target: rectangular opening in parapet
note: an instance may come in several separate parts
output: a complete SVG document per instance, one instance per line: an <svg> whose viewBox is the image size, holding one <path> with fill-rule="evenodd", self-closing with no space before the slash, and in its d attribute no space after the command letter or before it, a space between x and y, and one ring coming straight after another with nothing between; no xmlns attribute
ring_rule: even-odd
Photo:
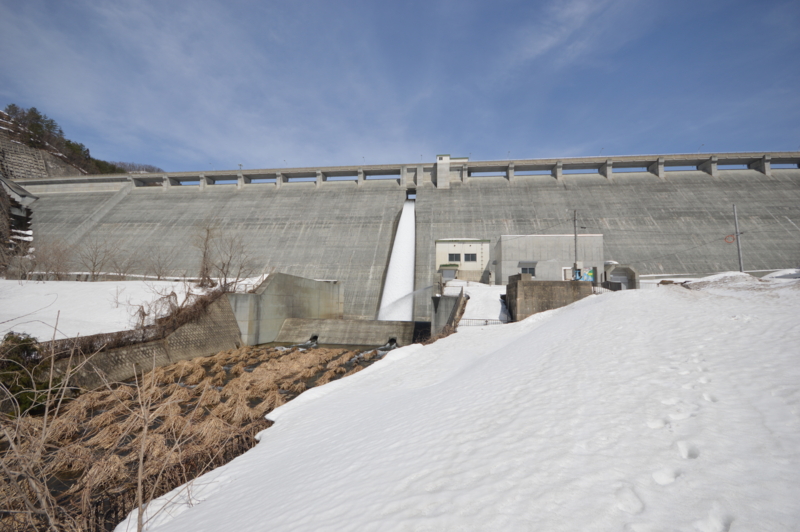
<svg viewBox="0 0 800 532"><path fill-rule="evenodd" d="M599 174L599 170L591 168L589 169L562 169L562 175L577 174Z"/></svg>
<svg viewBox="0 0 800 532"><path fill-rule="evenodd" d="M181 180L177 182L182 186L199 186L200 183L199 180L195 181L185 181Z"/></svg>
<svg viewBox="0 0 800 532"><path fill-rule="evenodd" d="M407 200L415 200L416 198L416 190L414 189L409 189L411 190L407 190L406 197L407 195Z"/></svg>
<svg viewBox="0 0 800 532"><path fill-rule="evenodd" d="M474 171L476 172L470 172L469 177L506 177L506 172L489 171L491 172L480 172Z"/></svg>
<svg viewBox="0 0 800 532"><path fill-rule="evenodd" d="M519 171L514 172L515 176L541 175L549 176L553 173L551 169L546 169L542 170Z"/></svg>
<svg viewBox="0 0 800 532"><path fill-rule="evenodd" d="M723 164L718 164L718 170L733 170L748 169L748 166L745 164L729 164L721 165Z"/></svg>
<svg viewBox="0 0 800 532"><path fill-rule="evenodd" d="M627 167L623 168L614 166L613 169L613 173L620 173L643 172L648 172L648 169L645 167Z"/></svg>
<svg viewBox="0 0 800 532"><path fill-rule="evenodd" d="M266 183L271 184L275 184L276 182L276 178L255 178L251 179L250 183L257 184L262 184Z"/></svg>
<svg viewBox="0 0 800 532"><path fill-rule="evenodd" d="M326 178L327 181L357 181L358 178L357 175L353 175L335 176L328 175Z"/></svg>
<svg viewBox="0 0 800 532"><path fill-rule="evenodd" d="M698 169L694 166L665 166L665 168L664 168L666 172L679 171L695 171Z"/></svg>
<svg viewBox="0 0 800 532"><path fill-rule="evenodd" d="M288 183L305 182L314 182L316 181L316 177L289 177L287 180Z"/></svg>
<svg viewBox="0 0 800 532"><path fill-rule="evenodd" d="M216 185L236 185L238 181L239 180L216 180L211 184Z"/></svg>
<svg viewBox="0 0 800 532"><path fill-rule="evenodd" d="M794 163L773 163L770 165L772 169L796 169L799 167L798 164Z"/></svg>
<svg viewBox="0 0 800 532"><path fill-rule="evenodd" d="M377 175L371 174L365 176L365 180L396 180L400 178L399 174L379 174Z"/></svg>

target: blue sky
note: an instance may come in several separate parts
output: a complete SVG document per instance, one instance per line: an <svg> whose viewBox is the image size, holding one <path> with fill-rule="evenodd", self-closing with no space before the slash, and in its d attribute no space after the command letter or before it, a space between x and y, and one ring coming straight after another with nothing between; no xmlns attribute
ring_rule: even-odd
<svg viewBox="0 0 800 532"><path fill-rule="evenodd" d="M97 158L153 164L170 171L280 167L432 161L438 152L479 160L631 154L800 150L800 1L613 0L336 2L194 1L0 0L0 108L10 103L37 108L57 121L70 139L84 143Z"/></svg>

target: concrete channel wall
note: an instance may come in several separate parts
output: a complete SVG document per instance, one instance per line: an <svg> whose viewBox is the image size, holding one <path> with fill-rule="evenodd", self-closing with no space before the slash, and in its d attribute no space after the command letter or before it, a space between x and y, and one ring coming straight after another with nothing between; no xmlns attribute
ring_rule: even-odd
<svg viewBox="0 0 800 532"><path fill-rule="evenodd" d="M184 360L215 354L224 350L237 348L241 345L240 332L234 315L226 298L219 298L208 307L208 311L198 320L185 324L162 340L142 343L103 351L88 357L80 357L72 362L73 367L81 366L70 379L71 384L87 389L94 389L102 386L107 382L121 382L132 378L138 373ZM62 374L70 361L63 358L55 364Z"/></svg>
<svg viewBox="0 0 800 532"><path fill-rule="evenodd" d="M309 341L312 337L316 337L319 344L326 345L359 346L383 346L392 339L400 346L413 344L415 322L318 319L289 318L284 321L275 341L281 343L301 343Z"/></svg>
<svg viewBox="0 0 800 532"><path fill-rule="evenodd" d="M534 314L563 307L588 296L592 295L593 291L592 283L587 281L532 281L530 274L518 274L509 278L506 293L506 302L513 321L520 321Z"/></svg>
<svg viewBox="0 0 800 532"><path fill-rule="evenodd" d="M341 320L343 316L344 296L341 284L335 281L316 281L278 273L270 275L253 293L232 293L227 295L242 335L242 342L246 345L258 345L282 340L276 340L285 320L289 318L334 319ZM291 342L303 342L309 338L298 340L284 340Z"/></svg>
<svg viewBox="0 0 800 532"><path fill-rule="evenodd" d="M431 291L435 272L435 240L449 238L490 239L493 254L499 235L560 234L572 232L572 210L578 210L579 232L603 235L605 259L634 266L641 274L703 274L738 269L736 247L723 239L733 233L732 203L738 207L745 270L763 270L797 267L800 262L800 152L765 153L697 154L473 162L453 159L422 164L256 170L35 179L18 181L41 199L34 205L34 239L74 241L77 247L92 240L115 243L123 250L144 258L156 255L171 256L173 274L197 275L200 251L190 244L204 225L213 225L222 235L242 235L248 252L261 268L313 279L337 280L344 289L344 318L371 319L375 318L396 224L408 191L416 193L415 321L432 319ZM128 185L132 189L122 197L116 193Z"/></svg>

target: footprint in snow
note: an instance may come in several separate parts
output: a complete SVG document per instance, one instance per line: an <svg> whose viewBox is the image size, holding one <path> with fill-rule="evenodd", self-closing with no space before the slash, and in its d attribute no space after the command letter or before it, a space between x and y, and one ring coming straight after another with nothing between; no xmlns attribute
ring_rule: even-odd
<svg viewBox="0 0 800 532"><path fill-rule="evenodd" d="M682 408L668 414L669 418L674 421L679 421L687 419L694 416L695 412L687 408Z"/></svg>
<svg viewBox="0 0 800 532"><path fill-rule="evenodd" d="M634 515L642 512L644 508L644 504L631 487L624 487L617 490L615 494L617 501L617 507L621 510Z"/></svg>
<svg viewBox="0 0 800 532"><path fill-rule="evenodd" d="M672 421L683 421L684 419L688 419L694 415L694 413L687 410L679 410L678 412L670 412L669 417Z"/></svg>
<svg viewBox="0 0 800 532"><path fill-rule="evenodd" d="M665 529L662 528L657 525L649 523L630 523L626 525L625 530L627 532L664 532Z"/></svg>
<svg viewBox="0 0 800 532"><path fill-rule="evenodd" d="M647 426L652 429L657 429L665 427L668 423L666 420L662 419L654 419L646 422Z"/></svg>
<svg viewBox="0 0 800 532"><path fill-rule="evenodd" d="M659 470L652 473L652 477L654 481L658 484L662 486L668 485L672 483L677 479L681 472L673 468L664 468Z"/></svg>
<svg viewBox="0 0 800 532"><path fill-rule="evenodd" d="M702 396L704 400L705 400L709 402L717 402L718 400L716 397L707 393L704 393Z"/></svg>
<svg viewBox="0 0 800 532"><path fill-rule="evenodd" d="M696 520L693 524L696 530L700 532L728 532L730 528L733 518L728 514L724 510L719 503L714 502L710 511L706 519L697 521Z"/></svg>
<svg viewBox="0 0 800 532"><path fill-rule="evenodd" d="M700 453L696 446L693 445L686 441L679 441L675 443L680 455L683 459L696 459Z"/></svg>

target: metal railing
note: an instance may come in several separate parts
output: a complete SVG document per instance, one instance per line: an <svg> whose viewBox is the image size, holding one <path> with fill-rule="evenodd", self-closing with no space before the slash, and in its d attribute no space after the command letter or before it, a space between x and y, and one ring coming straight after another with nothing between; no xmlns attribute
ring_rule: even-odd
<svg viewBox="0 0 800 532"><path fill-rule="evenodd" d="M462 319L458 323L458 327L465 326L475 326L498 325L502 325L507 323L503 321L498 319Z"/></svg>
<svg viewBox="0 0 800 532"><path fill-rule="evenodd" d="M593 286L592 288L593 294L601 294L613 292L612 290L603 287L597 286Z"/></svg>

